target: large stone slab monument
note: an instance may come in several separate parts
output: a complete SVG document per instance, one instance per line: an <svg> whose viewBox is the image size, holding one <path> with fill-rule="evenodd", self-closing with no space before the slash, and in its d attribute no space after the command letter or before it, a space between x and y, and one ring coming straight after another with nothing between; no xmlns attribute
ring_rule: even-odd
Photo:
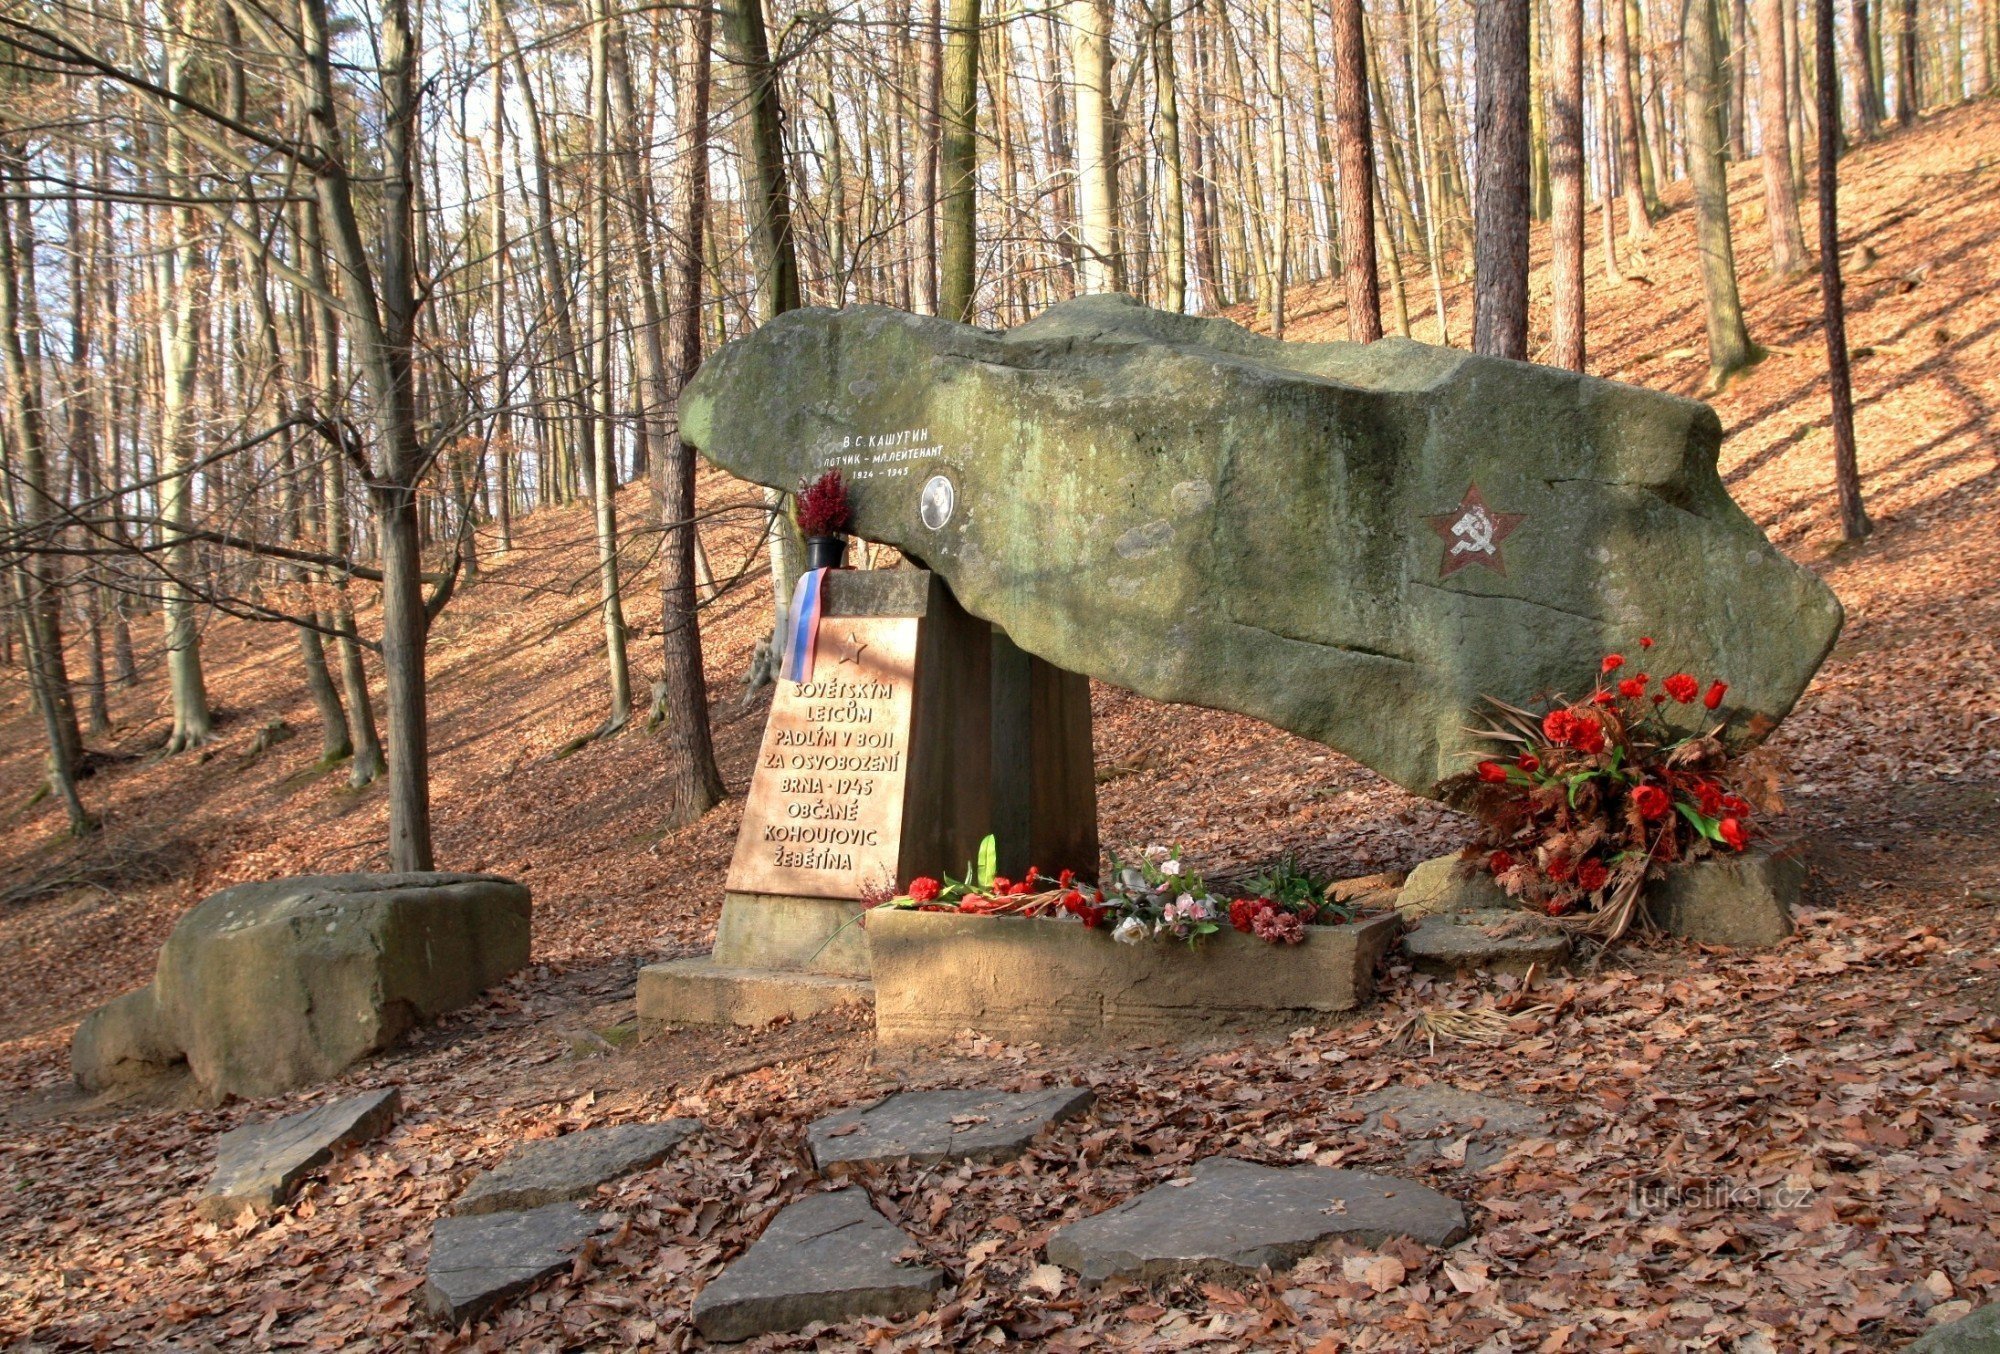
<svg viewBox="0 0 2000 1354"><path fill-rule="evenodd" d="M1601 655L1656 637L1658 661L1730 683L1721 716L1739 741L1758 738L1789 711L1836 638L1842 610L1818 578L1783 557L1729 497L1715 469L1722 426L1706 404L1574 373L1393 339L1371 343L1278 343L1226 322L1152 311L1124 297L1095 296L1064 304L1004 334L876 307L792 311L711 355L683 397L682 433L712 460L743 479L788 490L830 465L847 474L858 536L896 546L942 578L959 604L1050 665L1165 699L1246 713L1341 750L1419 794L1464 768L1484 695L1521 703L1588 684Z"/></svg>

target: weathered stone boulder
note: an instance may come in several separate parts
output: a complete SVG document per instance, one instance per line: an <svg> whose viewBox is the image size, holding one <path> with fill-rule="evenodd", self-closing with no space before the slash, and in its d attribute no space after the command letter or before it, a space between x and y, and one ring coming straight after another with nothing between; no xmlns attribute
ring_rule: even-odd
<svg viewBox="0 0 2000 1354"><path fill-rule="evenodd" d="M532 902L527 887L492 875L414 874L309 876L238 885L207 898L178 923L160 952L154 983L109 1004L85 1019L72 1043L72 1070L78 1085L93 1090L184 1059L198 1082L213 1094L258 1097L329 1079L358 1060L392 1044L413 1026L464 1004L528 962Z"/></svg>
<svg viewBox="0 0 2000 1354"><path fill-rule="evenodd" d="M1644 902L1653 921L1671 934L1703 944L1756 948L1774 945L1794 932L1793 911L1801 900L1807 870L1796 857L1755 849L1740 855L1714 856L1670 871L1667 878L1649 887Z"/></svg>
<svg viewBox="0 0 2000 1354"><path fill-rule="evenodd" d="M1448 912L1506 909L1516 905L1481 864L1454 854L1425 861L1410 872L1396 899L1397 910L1409 921Z"/></svg>
<svg viewBox="0 0 2000 1354"><path fill-rule="evenodd" d="M1635 652L1641 634L1658 638L1658 661L1730 682L1729 728L1747 739L1787 714L1834 641L1842 611L1827 587L1780 554L1728 496L1715 469L1721 424L1705 404L1564 371L1386 338L1371 345L1278 343L1224 321L1155 312L1119 296L1068 302L1005 334L875 307L794 311L714 353L683 396L682 432L716 463L747 480L790 489L829 464L849 475L857 535L894 545L944 576L962 604L1047 661L1156 698L1240 711L1340 749L1418 793L1463 768L1484 694L1522 703L1587 684L1606 650Z"/></svg>

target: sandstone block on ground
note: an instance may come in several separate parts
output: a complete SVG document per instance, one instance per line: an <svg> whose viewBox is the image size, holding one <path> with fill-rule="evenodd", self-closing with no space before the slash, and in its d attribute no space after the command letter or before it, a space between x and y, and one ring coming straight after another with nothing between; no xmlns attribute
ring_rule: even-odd
<svg viewBox="0 0 2000 1354"><path fill-rule="evenodd" d="M112 1085L146 1080L160 1075L185 1062L185 1053L166 1027L151 983L102 1005L83 1019L71 1041L72 1078L85 1090L100 1090Z"/></svg>
<svg viewBox="0 0 2000 1354"><path fill-rule="evenodd" d="M1672 870L1666 879L1649 885L1645 900L1650 916L1663 930L1700 943L1738 947L1762 947L1778 943L1793 932L1792 912L1801 899L1806 873L1804 865L1794 858L1755 849L1742 854L1709 858Z"/></svg>
<svg viewBox="0 0 2000 1354"><path fill-rule="evenodd" d="M944 577L963 606L1048 663L1160 699L1238 711L1335 747L1419 794L1467 766L1487 694L1522 705L1587 680L1606 651L1634 652L1641 634L1673 635L1678 666L1729 675L1728 735L1745 741L1790 710L1836 639L1842 610L1822 581L1780 553L1731 499L1716 470L1723 426L1706 404L1589 376L1391 338L1370 344L1277 342L1225 321L1159 312L1117 295L1071 300L1004 334L873 306L795 310L712 353L682 398L682 434L738 477L787 490L832 464L850 473L857 535L898 547Z"/></svg>
<svg viewBox="0 0 2000 1354"><path fill-rule="evenodd" d="M182 918L161 950L153 983L87 1020L71 1049L78 1084L92 1090L173 1050L184 1057L197 1081L214 1094L260 1097L327 1080L362 1058L388 1047L416 1024L463 1005L528 962L532 903L526 886L488 874L413 874L309 876L238 885L209 897Z"/></svg>
<svg viewBox="0 0 2000 1354"><path fill-rule="evenodd" d="M909 1159L919 1164L951 1160L1002 1161L1020 1155L1043 1129L1088 1110L1094 1093L1085 1087L1064 1087L1019 1093L972 1089L897 1093L868 1106L847 1108L813 1122L807 1133L815 1164L824 1172L837 1165Z"/></svg>
<svg viewBox="0 0 2000 1354"><path fill-rule="evenodd" d="M1423 917L1402 939L1402 948L1418 970L1441 975L1493 973L1524 977L1531 967L1544 974L1566 962L1572 947L1566 933L1517 906L1504 909L1442 912Z"/></svg>
<svg viewBox="0 0 2000 1354"><path fill-rule="evenodd" d="M638 1123L581 1130L560 1137L524 1143L510 1151L497 1165L475 1177L452 1209L460 1215L532 1209L553 1203L584 1199L604 1183L658 1166L677 1145L701 1127L698 1119L678 1118L655 1123Z"/></svg>
<svg viewBox="0 0 2000 1354"><path fill-rule="evenodd" d="M217 1164L206 1191L196 1207L201 1216L212 1221L228 1222L248 1211L262 1214L286 1202L306 1174L331 1160L336 1149L373 1139L388 1129L401 1109L399 1091L389 1088L358 1096L348 1097L278 1119L247 1124L222 1135L217 1144Z"/></svg>
<svg viewBox="0 0 2000 1354"><path fill-rule="evenodd" d="M1500 909L1516 906L1488 872L1474 862L1454 854L1425 861L1410 872L1397 898L1397 909L1410 921L1440 913Z"/></svg>
<svg viewBox="0 0 2000 1354"><path fill-rule="evenodd" d="M736 1341L767 1333L796 1330L815 1322L838 1322L866 1316L902 1317L924 1308L942 1285L942 1271L906 1262L904 1256L915 1248L912 1240L878 1213L862 1189L850 1188L807 1196L781 1211L752 1246L703 1289L693 1304L694 1321L702 1336L711 1341Z"/></svg>
<svg viewBox="0 0 2000 1354"><path fill-rule="evenodd" d="M1048 1242L1048 1258L1093 1282L1118 1277L1146 1280L1194 1275L1239 1276L1267 1266L1280 1271L1335 1238L1373 1247L1399 1236L1430 1246L1446 1246L1467 1234L1465 1210L1453 1199L1414 1182L1358 1171L1309 1166L1275 1167L1215 1156L1196 1164L1191 1185L1163 1184L1105 1212L1061 1228Z"/></svg>
<svg viewBox="0 0 2000 1354"><path fill-rule="evenodd" d="M1340 926L1308 927L1304 944L1279 947L1226 928L1193 948L1161 939L1122 945L1103 932L1056 920L982 917L879 908L870 913L868 927L875 978L877 1039L888 1045L939 1041L968 1028L1006 1040L1084 1043L1136 1039L1174 1041L1314 1023L1364 1004L1373 996L1375 967L1402 927L1395 914Z"/></svg>
<svg viewBox="0 0 2000 1354"><path fill-rule="evenodd" d="M567 1268L583 1245L601 1226L601 1218L573 1203L555 1203L531 1210L439 1218L435 1223L424 1295L427 1311L453 1325L475 1318L537 1283Z"/></svg>

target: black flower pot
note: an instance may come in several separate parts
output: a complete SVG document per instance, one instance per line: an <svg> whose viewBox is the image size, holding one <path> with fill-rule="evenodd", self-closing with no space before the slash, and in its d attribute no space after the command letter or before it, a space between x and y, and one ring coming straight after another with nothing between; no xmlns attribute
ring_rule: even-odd
<svg viewBox="0 0 2000 1354"><path fill-rule="evenodd" d="M808 538L806 544L806 566L808 570L845 567L845 559L849 541L843 536L814 536Z"/></svg>

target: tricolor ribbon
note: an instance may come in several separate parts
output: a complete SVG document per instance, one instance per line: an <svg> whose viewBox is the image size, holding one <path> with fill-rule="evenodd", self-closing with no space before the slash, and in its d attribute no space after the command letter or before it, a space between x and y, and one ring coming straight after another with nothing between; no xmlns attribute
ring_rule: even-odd
<svg viewBox="0 0 2000 1354"><path fill-rule="evenodd" d="M789 632L784 669L784 677L796 683L809 682L813 676L817 637L823 608L825 568L805 572L797 582L791 603Z"/></svg>

